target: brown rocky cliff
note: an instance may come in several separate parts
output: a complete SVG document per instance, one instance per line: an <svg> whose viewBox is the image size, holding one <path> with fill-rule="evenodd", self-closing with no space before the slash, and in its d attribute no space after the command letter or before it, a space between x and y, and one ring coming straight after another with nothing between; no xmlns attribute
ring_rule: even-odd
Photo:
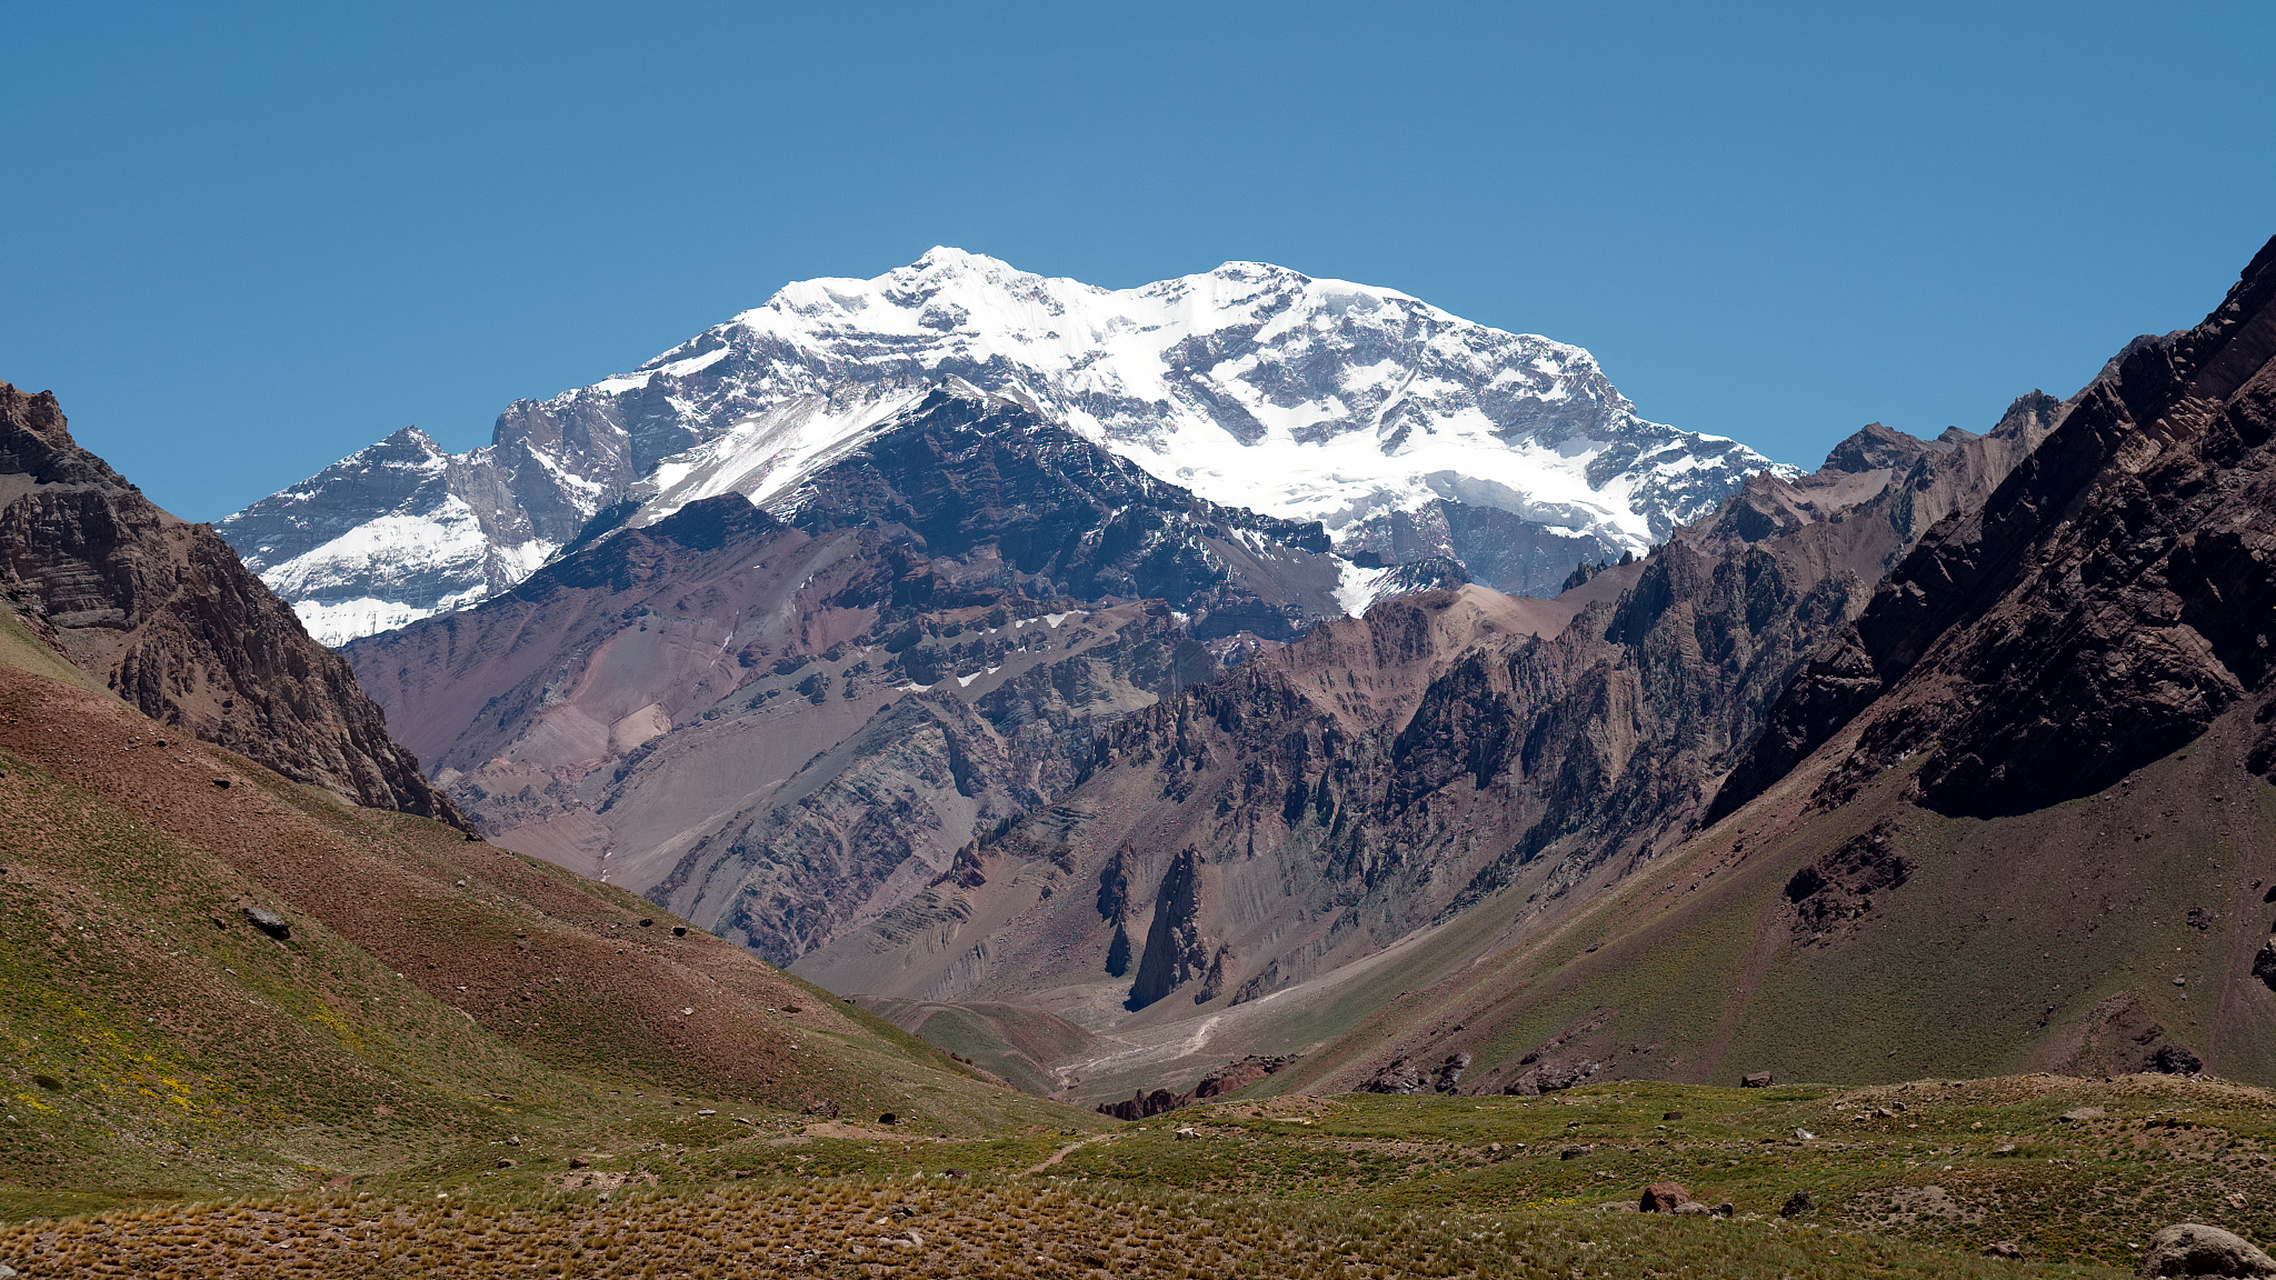
<svg viewBox="0 0 2276 1280"><path fill-rule="evenodd" d="M1929 752L1918 777L1926 803L1952 813L2016 813L2096 790L2193 739L2229 706L2266 689L2276 654L2266 622L2276 601L2269 560L2276 550L2276 485L2266 479L2276 418L2276 240L2261 250L2219 308L2193 330L2134 341L2072 403L2059 428L1978 507L1954 513L1931 531L1877 592L1867 611L1823 648L1773 711L1769 727L1716 801L1717 814L1734 811L1893 690L1909 690L1878 708L1853 760L1827 780L1821 799L1840 799L1862 778L1907 755Z"/></svg>
<svg viewBox="0 0 2276 1280"><path fill-rule="evenodd" d="M309 638L291 610L252 575L209 527L184 523L159 508L97 457L75 444L53 394L29 395L0 382L0 587L11 606L75 662L158 722L232 750L297 781L318 785L361 804L396 809L467 827L455 805L429 785L410 754L388 736L381 710L363 694L346 662Z"/></svg>

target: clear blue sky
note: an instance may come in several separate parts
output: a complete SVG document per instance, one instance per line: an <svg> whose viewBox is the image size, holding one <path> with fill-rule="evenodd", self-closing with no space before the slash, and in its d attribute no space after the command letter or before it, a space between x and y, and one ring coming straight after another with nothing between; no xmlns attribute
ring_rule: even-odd
<svg viewBox="0 0 2276 1280"><path fill-rule="evenodd" d="M1099 284L1125 286L1244 258L1398 288L1475 320L1586 345L1648 417L1740 438L1783 460L1807 463L1868 419L1918 433L1988 425L2017 392L2074 390L2128 337L2195 322L2276 227L2276 7L2268 4L1172 4L378 5L13 5L0 23L10 53L1 91L0 379L58 392L79 436L182 516L211 520L409 422L458 449L485 441L498 410L630 367L802 277L879 274L942 242Z"/></svg>

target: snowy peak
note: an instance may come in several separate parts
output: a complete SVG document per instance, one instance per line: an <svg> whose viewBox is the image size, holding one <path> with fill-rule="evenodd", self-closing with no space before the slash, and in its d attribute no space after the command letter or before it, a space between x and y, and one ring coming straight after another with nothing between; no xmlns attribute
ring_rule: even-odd
<svg viewBox="0 0 2276 1280"><path fill-rule="evenodd" d="M264 576L304 612L352 605L353 626L450 607L511 585L606 507L637 497L648 520L697 498L735 491L769 505L932 387L952 378L1019 402L1142 468L1215 504L1325 526L1342 549L1391 564L1445 556L1502 591L1550 594L1575 563L1643 550L1772 464L1742 445L1644 420L1582 348L1471 323L1402 293L1248 261L1122 290L1025 272L994 258L943 245L880 277L805 280L630 371L548 399L510 405L487 447L454 458L407 431L225 521L224 537L261 558Z"/></svg>

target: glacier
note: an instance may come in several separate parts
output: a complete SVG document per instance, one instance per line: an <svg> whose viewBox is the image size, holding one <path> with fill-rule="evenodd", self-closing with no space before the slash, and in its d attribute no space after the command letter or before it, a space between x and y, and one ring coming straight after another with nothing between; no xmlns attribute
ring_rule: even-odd
<svg viewBox="0 0 2276 1280"><path fill-rule="evenodd" d="M949 379L1023 403L1158 477L1220 504L1323 525L1338 547L1369 569L1435 555L1463 562L1479 581L1512 593L1549 594L1575 562L1644 551L1674 526L1704 514L1757 470L1787 471L1740 443L1645 420L1581 347L1475 324L1399 292L1247 261L1123 290L1024 272L994 258L943 247L879 277L804 280L634 369L541 401L519 401L498 418L490 445L453 456L410 428L226 519L217 528L325 643L335 644L508 590L608 508L616 525L650 523L697 499L734 491L777 511L797 505L800 484Z"/></svg>

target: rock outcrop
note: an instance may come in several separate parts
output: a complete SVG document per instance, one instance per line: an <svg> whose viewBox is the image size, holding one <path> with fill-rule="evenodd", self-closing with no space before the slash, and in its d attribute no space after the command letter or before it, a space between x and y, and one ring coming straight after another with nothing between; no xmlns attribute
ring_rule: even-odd
<svg viewBox="0 0 2276 1280"><path fill-rule="evenodd" d="M75 662L152 720L248 757L293 780L321 786L360 804L397 809L465 827L467 819L425 779L412 755L390 738L382 712L360 689L348 664L311 639L287 606L240 564L237 555L206 526L188 524L164 512L99 458L75 444L55 398L0 384L0 589L10 606Z"/></svg>
<svg viewBox="0 0 2276 1280"><path fill-rule="evenodd" d="M2137 1274L2142 1277L2229 1277L2247 1280L2276 1276L2276 1259L2246 1240L2222 1228L2199 1224L2183 1223L2156 1232L2144 1248Z"/></svg>
<svg viewBox="0 0 2276 1280"><path fill-rule="evenodd" d="M1917 755L1921 801L1946 814L2018 814L2098 790L2194 739L2229 707L2270 698L2276 641L2264 622L2276 601L2276 488L2265 463L2276 454L2276 241L2258 254L2219 308L2195 329L2133 342L2070 404L2059 428L1981 504L1956 511L1924 537L1859 616L1818 654L1773 710L1768 726L1716 801L1715 813L1732 812L1873 706L1853 757L1818 788L1819 803L1837 803L1883 767ZM2252 757L2266 775L2276 779L2276 744Z"/></svg>
<svg viewBox="0 0 2276 1280"><path fill-rule="evenodd" d="M1138 1092L1129 1099L1099 1104L1095 1109L1098 1113L1127 1121L1135 1121L1185 1107L1211 1098L1230 1094L1266 1078L1282 1069L1294 1059L1284 1056L1251 1056L1228 1064L1205 1075L1191 1091L1174 1093L1166 1089Z"/></svg>
<svg viewBox="0 0 2276 1280"><path fill-rule="evenodd" d="M1153 1003L1188 981L1202 975L1210 957L1209 944L1200 931L1200 864L1196 851L1189 847L1171 861L1155 894L1155 911L1126 1007L1136 1010Z"/></svg>

